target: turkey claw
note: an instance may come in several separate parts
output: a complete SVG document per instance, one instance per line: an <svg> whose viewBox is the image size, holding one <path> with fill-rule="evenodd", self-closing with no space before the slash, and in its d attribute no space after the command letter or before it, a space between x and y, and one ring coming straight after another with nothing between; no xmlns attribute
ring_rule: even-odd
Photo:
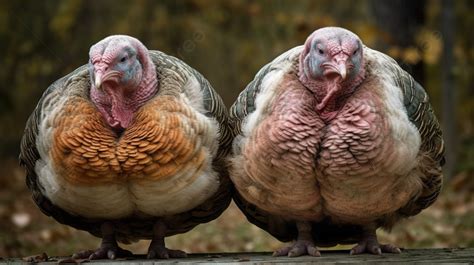
<svg viewBox="0 0 474 265"><path fill-rule="evenodd" d="M287 246L278 250L273 253L273 256L281 256L296 257L307 254L311 256L319 257L321 255L319 251L313 242L305 240L298 240L293 244L289 246Z"/></svg>
<svg viewBox="0 0 474 265"><path fill-rule="evenodd" d="M105 259L109 259L113 260L117 258L129 257L133 255L133 253L127 250L125 250L117 246L115 247L116 246L112 247L100 247L99 249L95 250L87 250L76 253L71 257L74 259L86 259L90 260Z"/></svg>
<svg viewBox="0 0 474 265"><path fill-rule="evenodd" d="M152 248L148 251L147 259L156 259L156 258L160 259L179 258L183 258L187 257L187 256L186 252L179 250L177 250L169 249L163 246L160 246Z"/></svg>
<svg viewBox="0 0 474 265"><path fill-rule="evenodd" d="M356 245L350 252L350 255L355 255L359 254L368 253L379 255L383 253L389 253L400 254L401 252L400 248L390 244L379 244L377 241L365 240Z"/></svg>

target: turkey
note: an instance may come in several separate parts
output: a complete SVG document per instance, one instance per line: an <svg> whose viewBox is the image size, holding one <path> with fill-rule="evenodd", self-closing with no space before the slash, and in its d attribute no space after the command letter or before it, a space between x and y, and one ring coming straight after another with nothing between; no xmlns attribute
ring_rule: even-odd
<svg viewBox="0 0 474 265"><path fill-rule="evenodd" d="M179 59L158 51L149 51L138 39L123 35L112 35L91 46L89 63L53 83L44 93L37 106L27 122L21 145L20 162L27 172L26 181L35 202L46 215L51 216L59 222L90 233L103 239L98 250L88 250L73 254L74 258L102 259L128 256L132 253L119 247L116 241L129 242L144 239L152 239L148 252L148 258L166 258L187 256L185 251L166 249L164 237L186 232L199 224L208 222L218 217L230 204L232 187L224 164L232 139L228 124L228 112L222 100L203 76Z"/></svg>
<svg viewBox="0 0 474 265"><path fill-rule="evenodd" d="M439 194L442 184L441 167L444 163L444 148L439 124L428 101L428 97L422 87L391 58L384 54L366 47L354 33L342 28L330 27L317 30L310 35L303 46L296 47L284 53L262 68L241 94L231 108L230 119L235 134L229 172L236 191L234 199L249 221L267 231L281 241L295 241L288 246L273 252L277 256L321 255L317 246L332 246L336 244L356 244L350 254L370 253L379 254L383 252L400 253L400 249L392 245L379 244L376 234L378 228L390 229L400 219L415 215L432 204Z"/></svg>

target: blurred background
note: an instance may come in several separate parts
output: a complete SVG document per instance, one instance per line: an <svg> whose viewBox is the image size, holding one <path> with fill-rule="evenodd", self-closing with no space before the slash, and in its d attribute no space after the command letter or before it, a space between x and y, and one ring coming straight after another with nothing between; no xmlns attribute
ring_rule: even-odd
<svg viewBox="0 0 474 265"><path fill-rule="evenodd" d="M138 37L149 49L158 49L183 60L203 74L220 94L228 107L261 67L286 50L303 43L308 35L317 28L336 25L348 28L358 34L366 45L384 52L393 57L424 86L431 98L431 102L443 126L447 149L445 187L436 204L416 217L402 222L389 233L380 231L381 241L395 243L402 247L474 247L474 139L473 135L474 107L474 33L474 1L465 0L457 1L426 0L418 1L379 1L375 0L345 1L326 0L270 1L230 0L226 1L196 0L183 1L121 0L8 1L2 0L0 4L0 171L0 256L22 256L45 252L51 255L67 255L81 249L95 248L100 241L89 234L59 224L42 214L32 201L25 185L23 170L17 166L20 139L27 119L45 89L54 81L88 61L89 47L110 34L126 34ZM282 244L247 221L233 204L220 218L208 224L201 225L189 233L168 238L169 247L182 249L189 252L270 251ZM126 247L138 253L145 253L149 242L142 241Z"/></svg>

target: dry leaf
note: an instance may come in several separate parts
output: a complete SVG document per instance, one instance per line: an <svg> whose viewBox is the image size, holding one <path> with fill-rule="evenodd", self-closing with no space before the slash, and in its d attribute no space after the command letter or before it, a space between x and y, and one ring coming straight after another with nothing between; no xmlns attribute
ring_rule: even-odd
<svg viewBox="0 0 474 265"><path fill-rule="evenodd" d="M20 213L15 213L11 216L11 220L13 223L15 225L20 228L23 228L30 224L31 220L31 215L25 212L18 212Z"/></svg>
<svg viewBox="0 0 474 265"><path fill-rule="evenodd" d="M22 260L26 262L41 262L48 261L48 256L47 254L43 252L42 254L29 256L27 257L23 257Z"/></svg>

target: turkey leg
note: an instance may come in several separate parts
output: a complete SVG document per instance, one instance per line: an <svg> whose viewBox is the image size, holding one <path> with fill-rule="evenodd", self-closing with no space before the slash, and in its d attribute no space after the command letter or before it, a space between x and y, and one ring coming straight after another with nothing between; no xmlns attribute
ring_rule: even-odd
<svg viewBox="0 0 474 265"><path fill-rule="evenodd" d="M284 256L295 257L300 256L306 254L313 256L321 256L321 255L314 243L311 232L311 224L308 222L297 222L296 225L297 225L298 235L296 242L295 242L290 245L278 250L273 253L273 256Z"/></svg>
<svg viewBox="0 0 474 265"><path fill-rule="evenodd" d="M98 259L113 259L121 257L128 257L133 255L133 253L127 250L120 248L117 243L115 238L115 234L113 224L108 222L106 222L101 225L102 241L100 247L96 250L87 250L76 253L71 257L74 259L87 259L91 260Z"/></svg>
<svg viewBox="0 0 474 265"><path fill-rule="evenodd" d="M178 250L174 250L166 248L164 240L166 233L166 225L159 221L154 224L153 230L153 238L149 246L147 258L150 259L158 258L162 259L175 258L183 258L188 256L184 251Z"/></svg>
<svg viewBox="0 0 474 265"><path fill-rule="evenodd" d="M350 254L353 255L365 253L370 253L380 255L383 253L394 253L398 254L402 251L397 247L393 245L389 244L379 244L376 234L376 228L373 226L368 226L363 228L364 230L362 238L356 246L351 249Z"/></svg>

